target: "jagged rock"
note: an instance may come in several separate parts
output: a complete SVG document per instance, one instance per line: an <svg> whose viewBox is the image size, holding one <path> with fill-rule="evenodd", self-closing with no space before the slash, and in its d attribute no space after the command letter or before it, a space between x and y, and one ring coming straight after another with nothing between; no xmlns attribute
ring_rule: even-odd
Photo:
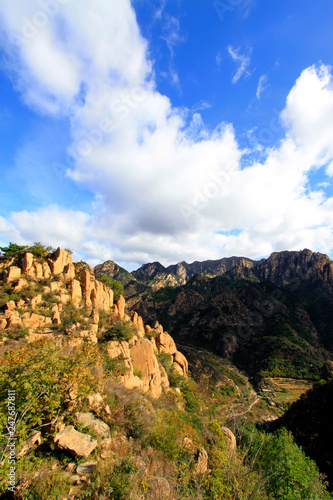
<svg viewBox="0 0 333 500"><path fill-rule="evenodd" d="M30 343L46 339L53 339L53 332L51 333L36 333L32 331L29 331L28 339L28 343Z"/></svg>
<svg viewBox="0 0 333 500"><path fill-rule="evenodd" d="M16 307L16 305L14 301L12 300L8 302L7 302L5 306L6 308L6 310L10 311L14 311Z"/></svg>
<svg viewBox="0 0 333 500"><path fill-rule="evenodd" d="M43 268L41 264L35 260L33 262L33 267L34 265L36 279L42 279L43 277Z"/></svg>
<svg viewBox="0 0 333 500"><path fill-rule="evenodd" d="M237 444L236 443L236 439L234 435L231 430L225 427L222 427L221 429L224 434L226 435L228 443L229 450L232 452L235 452Z"/></svg>
<svg viewBox="0 0 333 500"><path fill-rule="evenodd" d="M75 278L75 267L73 263L69 263L65 268L64 272L64 276L65 280L71 280Z"/></svg>
<svg viewBox="0 0 333 500"><path fill-rule="evenodd" d="M71 299L74 305L78 305L82 300L82 291L80 283L78 280L73 279L71 282Z"/></svg>
<svg viewBox="0 0 333 500"><path fill-rule="evenodd" d="M197 474L204 474L207 472L208 468L208 455L204 447L201 447L198 454L197 463L195 469Z"/></svg>
<svg viewBox="0 0 333 500"><path fill-rule="evenodd" d="M56 281L52 281L50 284L50 289L52 293L57 293L60 289L61 285L60 283Z"/></svg>
<svg viewBox="0 0 333 500"><path fill-rule="evenodd" d="M47 279L51 276L51 270L47 262L43 262L42 266L43 272L43 276L46 280Z"/></svg>
<svg viewBox="0 0 333 500"><path fill-rule="evenodd" d="M33 275L35 274L35 270L33 268L33 261L34 257L33 254L28 252L24 255L22 263L22 274L30 276L30 272L32 269L32 273Z"/></svg>
<svg viewBox="0 0 333 500"><path fill-rule="evenodd" d="M96 334L90 330L81 330L79 333L80 337L85 338L86 338L92 343L97 344L98 342L98 340Z"/></svg>
<svg viewBox="0 0 333 500"><path fill-rule="evenodd" d="M98 312L95 310L93 310L92 315L92 322L94 325L98 325L99 321L99 317L100 317Z"/></svg>
<svg viewBox="0 0 333 500"><path fill-rule="evenodd" d="M117 358L117 357L121 356L125 359L129 359L130 357L130 352L128 343L124 341L109 341L107 344L107 351L111 359Z"/></svg>
<svg viewBox="0 0 333 500"><path fill-rule="evenodd" d="M75 430L74 426L67 426L67 427L55 435L54 440L55 444L59 449L63 449L71 453L80 457L87 457L97 446L97 440L93 440L93 438L89 435L81 433Z"/></svg>
<svg viewBox="0 0 333 500"><path fill-rule="evenodd" d="M17 307L22 308L26 305L24 300L22 299L20 299L17 303Z"/></svg>
<svg viewBox="0 0 333 500"><path fill-rule="evenodd" d="M72 257L64 250L59 247L54 253L49 261L49 264L52 274L56 274L55 275L63 273L64 269L67 265L72 263Z"/></svg>
<svg viewBox="0 0 333 500"><path fill-rule="evenodd" d="M88 427L92 430L97 434L103 438L109 437L110 433L110 429L108 425L103 421L96 418L92 413L88 412L81 412L77 414L77 421L81 425L83 429Z"/></svg>
<svg viewBox="0 0 333 500"><path fill-rule="evenodd" d="M161 332L156 338L156 345L159 352L160 353L164 353L173 355L176 353L177 349L175 343L173 339L168 333L164 332Z"/></svg>
<svg viewBox="0 0 333 500"><path fill-rule="evenodd" d="M176 352L174 355L174 364L178 365L182 370L183 376L185 376L185 378L188 374L188 363L186 358L183 354L178 351L176 351Z"/></svg>
<svg viewBox="0 0 333 500"><path fill-rule="evenodd" d="M22 447L17 456L19 458L23 457L35 447L39 445L42 441L42 439L41 432L37 431L32 431L24 442Z"/></svg>
<svg viewBox="0 0 333 500"><path fill-rule="evenodd" d="M22 326L22 321L20 317L18 316L13 316L15 315L11 316L7 319L7 328L18 328Z"/></svg>
<svg viewBox="0 0 333 500"><path fill-rule="evenodd" d="M169 389L170 385L168 377L166 372L163 366L161 365L159 365L161 378L161 385L165 390Z"/></svg>
<svg viewBox="0 0 333 500"><path fill-rule="evenodd" d="M42 302L42 298L40 294L32 298L30 303L31 305L32 310L34 310L38 304L40 304Z"/></svg>
<svg viewBox="0 0 333 500"><path fill-rule="evenodd" d="M141 377L143 384L143 388L145 391L150 390L153 398L158 398L161 394L162 391L161 386L161 377L158 363L154 353L152 344L146 339L139 339L135 345L130 350L131 359L134 367L140 371L142 376Z"/></svg>
<svg viewBox="0 0 333 500"><path fill-rule="evenodd" d="M21 276L21 270L20 268L15 266L11 266L6 270L4 278L4 282L7 284L11 283L10 282L18 280Z"/></svg>
<svg viewBox="0 0 333 500"><path fill-rule="evenodd" d="M27 312L22 317L23 324L25 327L29 327L34 329L40 327L44 324L45 324L45 316L32 313L31 314Z"/></svg>
<svg viewBox="0 0 333 500"><path fill-rule="evenodd" d="M137 322L138 336L140 338L144 338L145 334L145 330L143 320L141 316L138 316Z"/></svg>
<svg viewBox="0 0 333 500"><path fill-rule="evenodd" d="M59 308L58 304L55 304L52 308L52 320L53 324L58 325L62 324L61 323Z"/></svg>
<svg viewBox="0 0 333 500"><path fill-rule="evenodd" d="M20 278L18 281L17 285L14 287L13 291L14 293L18 293L29 284L28 283L25 278Z"/></svg>
<svg viewBox="0 0 333 500"><path fill-rule="evenodd" d="M7 320L4 318L0 318L0 329L5 329L7 325Z"/></svg>
<svg viewBox="0 0 333 500"><path fill-rule="evenodd" d="M131 319L132 321L135 326L137 326L138 322L138 316L137 312L133 311L131 311L131 315L130 313Z"/></svg>
<svg viewBox="0 0 333 500"><path fill-rule="evenodd" d="M65 290L60 289L60 300L62 304L67 304L69 302L70 298L70 297L69 293Z"/></svg>
<svg viewBox="0 0 333 500"><path fill-rule="evenodd" d="M110 408L108 404L106 404L105 399L98 393L94 393L94 394L87 396L87 401L89 406L94 412L99 413L104 412L108 415L112 414Z"/></svg>
<svg viewBox="0 0 333 500"><path fill-rule="evenodd" d="M76 472L79 476L88 476L86 477L92 476L95 469L97 465L97 462L87 462L82 464L81 464L77 467Z"/></svg>
<svg viewBox="0 0 333 500"><path fill-rule="evenodd" d="M124 318L125 310L125 300L123 296L121 294L120 297L118 301L117 302L118 315L120 319L122 319Z"/></svg>

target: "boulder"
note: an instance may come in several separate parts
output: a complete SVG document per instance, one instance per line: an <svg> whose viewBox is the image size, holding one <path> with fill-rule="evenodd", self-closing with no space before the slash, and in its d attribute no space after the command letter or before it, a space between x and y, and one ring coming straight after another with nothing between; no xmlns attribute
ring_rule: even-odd
<svg viewBox="0 0 333 500"><path fill-rule="evenodd" d="M236 450L236 446L237 446L236 442L236 438L234 434L233 434L231 430L225 427L220 428L225 435L227 439L229 449L233 454Z"/></svg>
<svg viewBox="0 0 333 500"><path fill-rule="evenodd" d="M54 275L61 274L64 270L64 269L68 264L72 264L72 257L64 250L59 247L53 254L51 258L50 260L49 258L49 264L52 274L56 274Z"/></svg>
<svg viewBox="0 0 333 500"><path fill-rule="evenodd" d="M92 476L95 469L97 465L97 462L87 462L77 466L76 472L78 475L79 476L85 476L87 477Z"/></svg>
<svg viewBox="0 0 333 500"><path fill-rule="evenodd" d="M41 444L42 440L41 432L39 431L32 431L24 442L22 447L17 456L19 458L23 457L24 456L28 453L34 448L40 444Z"/></svg>
<svg viewBox="0 0 333 500"><path fill-rule="evenodd" d="M43 277L43 269L42 264L41 264L35 260L34 259L33 264L35 271L35 275L37 279L42 279Z"/></svg>
<svg viewBox="0 0 333 500"><path fill-rule="evenodd" d="M7 320L4 318L0 318L0 329L5 329L7 325Z"/></svg>
<svg viewBox="0 0 333 500"><path fill-rule="evenodd" d="M74 305L78 305L82 300L82 289L79 281L74 279L71 282L71 299Z"/></svg>
<svg viewBox="0 0 333 500"><path fill-rule="evenodd" d="M34 257L33 254L28 252L24 255L22 263L22 274L30 276L31 275L30 271L32 271L32 275L36 274L35 273L35 271L33 268L33 261Z"/></svg>
<svg viewBox="0 0 333 500"><path fill-rule="evenodd" d="M52 293L57 293L60 289L61 285L60 283L56 281L52 281L50 284L50 289Z"/></svg>
<svg viewBox="0 0 333 500"><path fill-rule="evenodd" d="M7 302L5 306L6 310L10 311L14 311L16 307L16 305L14 301L13 300L9 300L11 301Z"/></svg>
<svg viewBox="0 0 333 500"><path fill-rule="evenodd" d="M52 308L52 320L53 324L58 325L62 324L61 323L60 313L58 304L55 304Z"/></svg>
<svg viewBox="0 0 333 500"><path fill-rule="evenodd" d="M40 304L42 302L42 298L40 294L36 296L31 299L31 307L33 311L39 303Z"/></svg>
<svg viewBox="0 0 333 500"><path fill-rule="evenodd" d="M62 449L67 451L76 456L81 457L86 457L98 446L97 440L95 440L89 435L81 433L75 430L74 426L67 426L66 428L56 434L54 438L54 441L58 449Z"/></svg>
<svg viewBox="0 0 333 500"><path fill-rule="evenodd" d="M154 353L152 344L146 339L139 339L136 343L130 350L130 354L133 365L141 374L141 379L143 383L143 389L146 391L150 390L153 398L158 398L161 394L162 390L161 385L161 377L158 362Z"/></svg>
<svg viewBox="0 0 333 500"><path fill-rule="evenodd" d="M66 265L64 272L64 276L65 280L71 280L75 278L75 267L73 263L70 263Z"/></svg>
<svg viewBox="0 0 333 500"><path fill-rule="evenodd" d="M95 433L103 438L108 438L110 434L110 428L106 423L101 420L96 418L91 412L81 412L77 414L77 420L79 424L81 424L82 428L88 428L94 431Z"/></svg>
<svg viewBox="0 0 333 500"><path fill-rule="evenodd" d="M120 319L122 319L124 318L125 310L125 300L123 296L121 294L120 297L118 301L117 302L118 315Z"/></svg>
<svg viewBox="0 0 333 500"><path fill-rule="evenodd" d="M164 353L173 355L176 353L177 349L175 343L173 339L168 333L164 332L161 332L156 338L156 345L159 352L160 353Z"/></svg>
<svg viewBox="0 0 333 500"><path fill-rule="evenodd" d="M174 359L173 360L175 364L176 364L182 369L183 375L184 376L186 377L188 374L188 363L186 358L183 354L178 351L176 351L174 355Z"/></svg>
<svg viewBox="0 0 333 500"><path fill-rule="evenodd" d="M51 270L47 262L43 262L42 267L43 271L43 275L44 279L48 279L51 275Z"/></svg>
<svg viewBox="0 0 333 500"><path fill-rule="evenodd" d="M14 293L18 293L24 288L28 286L28 282L24 278L20 278L18 281L17 285L14 287L13 291Z"/></svg>
<svg viewBox="0 0 333 500"><path fill-rule="evenodd" d="M8 318L7 323L7 327L10 328L20 328L22 325L22 321L20 317L18 316L12 316Z"/></svg>
<svg viewBox="0 0 333 500"><path fill-rule="evenodd" d="M4 278L4 282L7 284L11 283L10 282L18 280L21 276L21 270L20 268L15 266L11 266L6 270Z"/></svg>

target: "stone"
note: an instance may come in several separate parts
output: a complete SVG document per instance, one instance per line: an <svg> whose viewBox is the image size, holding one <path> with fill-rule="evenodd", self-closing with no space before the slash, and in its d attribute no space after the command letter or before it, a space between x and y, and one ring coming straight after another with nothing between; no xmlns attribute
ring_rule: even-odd
<svg viewBox="0 0 333 500"><path fill-rule="evenodd" d="M77 421L81 425L83 429L87 427L95 432L95 433L103 438L108 438L110 435L110 428L106 423L101 420L96 418L91 412L81 412L77 414Z"/></svg>
<svg viewBox="0 0 333 500"><path fill-rule="evenodd" d="M32 431L29 435L27 439L24 441L23 446L19 452L17 456L19 458L23 457L35 447L42 443L42 439L41 432L39 431Z"/></svg>
<svg viewBox="0 0 333 500"><path fill-rule="evenodd" d="M33 261L34 257L33 254L28 252L24 255L22 263L22 274L30 276L30 271L33 270L33 275L35 274L35 270L33 268Z"/></svg>
<svg viewBox="0 0 333 500"><path fill-rule="evenodd" d="M59 308L58 304L55 304L52 308L52 320L53 324L58 325L62 324L61 323L61 320L60 315Z"/></svg>
<svg viewBox="0 0 333 500"><path fill-rule="evenodd" d="M62 304L67 304L69 302L70 298L70 297L69 293L65 290L61 289L60 292L60 300Z"/></svg>
<svg viewBox="0 0 333 500"><path fill-rule="evenodd" d="M35 260L33 261L33 265L35 269L35 275L37 279L42 279L43 277L43 269L42 264L41 264Z"/></svg>
<svg viewBox="0 0 333 500"><path fill-rule="evenodd" d="M11 316L7 321L7 327L10 328L18 328L22 326L22 321L20 317L16 316Z"/></svg>
<svg viewBox="0 0 333 500"><path fill-rule="evenodd" d="M138 337L140 338L144 338L145 334L145 329L143 321L141 316L138 316L137 323L138 333Z"/></svg>
<svg viewBox="0 0 333 500"><path fill-rule="evenodd" d="M52 339L54 338L53 333L36 333L30 329L29 332L28 339L28 343L30 343L46 339Z"/></svg>
<svg viewBox="0 0 333 500"><path fill-rule="evenodd" d="M126 341L109 341L107 344L106 348L109 355L111 359L117 358L120 356L124 358L124 359L128 359L130 358L130 354L129 345Z"/></svg>
<svg viewBox="0 0 333 500"><path fill-rule="evenodd" d="M21 299L17 302L17 307L22 308L25 306L25 301Z"/></svg>
<svg viewBox="0 0 333 500"><path fill-rule="evenodd" d="M15 310L16 306L15 302L12 299L11 301L7 302L5 306L6 308L6 310L11 311Z"/></svg>
<svg viewBox="0 0 333 500"><path fill-rule="evenodd" d="M81 464L77 467L76 472L79 476L84 476L91 477L97 465L97 462L87 462L82 464Z"/></svg>
<svg viewBox="0 0 333 500"><path fill-rule="evenodd" d="M97 440L95 440L89 435L81 433L75 430L74 426L67 426L66 428L56 434L54 438L54 441L57 447L57 448L66 450L72 454L81 457L86 457L98 446Z"/></svg>
<svg viewBox="0 0 333 500"><path fill-rule="evenodd" d="M14 310L6 310L4 315L5 319L8 319L12 317L19 317L19 315L18 311Z"/></svg>
<svg viewBox="0 0 333 500"><path fill-rule="evenodd" d="M25 313L22 317L23 323L25 327L29 327L34 329L43 326L45 323L45 316L34 313Z"/></svg>
<svg viewBox="0 0 333 500"><path fill-rule="evenodd" d="M39 303L40 304L42 302L42 298L40 294L36 296L31 299L31 307L33 311Z"/></svg>
<svg viewBox="0 0 333 500"><path fill-rule="evenodd" d="M159 365L161 380L161 385L165 390L169 389L170 385L168 377L166 372L163 366L161 365Z"/></svg>
<svg viewBox="0 0 333 500"><path fill-rule="evenodd" d="M131 319L134 325L137 326L138 322L138 316L137 312L133 311L131 311Z"/></svg>
<svg viewBox="0 0 333 500"><path fill-rule="evenodd" d="M98 325L99 321L99 314L97 310L96 312L95 308L92 313L92 322L94 325Z"/></svg>
<svg viewBox="0 0 333 500"><path fill-rule="evenodd" d="M118 316L121 320L122 319L124 318L125 310L125 300L123 296L121 294L120 297L118 301L117 302Z"/></svg>
<svg viewBox="0 0 333 500"><path fill-rule="evenodd" d="M7 320L4 318L0 318L0 329L5 329L7 325Z"/></svg>
<svg viewBox="0 0 333 500"><path fill-rule="evenodd" d="M15 266L12 266L7 269L6 274L4 277L4 282L7 284L12 283L10 282L14 281L18 280L21 276L21 270L20 268Z"/></svg>
<svg viewBox="0 0 333 500"><path fill-rule="evenodd" d="M173 339L168 333L164 332L161 332L156 338L156 345L159 352L160 353L164 353L173 355L176 353L177 349L175 343Z"/></svg>
<svg viewBox="0 0 333 500"><path fill-rule="evenodd" d="M75 278L75 267L73 263L69 263L65 268L64 272L64 276L65 280L71 280Z"/></svg>
<svg viewBox="0 0 333 500"><path fill-rule="evenodd" d="M176 353L174 355L174 363L178 364L182 370L184 376L186 377L188 374L188 363L186 358L183 354L178 351L176 351Z"/></svg>
<svg viewBox="0 0 333 500"><path fill-rule="evenodd" d="M44 279L46 279L50 278L51 274L51 270L47 262L43 262L42 267L43 271L43 275Z"/></svg>
<svg viewBox="0 0 333 500"><path fill-rule="evenodd" d="M139 339L135 345L130 350L130 356L134 367L140 371L143 384L143 389L146 391L150 390L153 398L158 398L161 394L162 390L161 385L161 377L158 362L154 353L152 344L146 339Z"/></svg>
<svg viewBox="0 0 333 500"><path fill-rule="evenodd" d="M60 290L60 286L61 286L59 282L55 281L52 281L50 284L50 289L52 293L55 293L59 291Z"/></svg>
<svg viewBox="0 0 333 500"><path fill-rule="evenodd" d="M52 274L56 274L55 275L63 273L64 269L68 264L72 264L72 257L64 250L59 247L58 248L54 253L49 261L49 264Z"/></svg>
<svg viewBox="0 0 333 500"><path fill-rule="evenodd" d="M13 291L14 293L18 293L23 289L28 286L28 282L24 278L20 278L18 281L17 285L14 287Z"/></svg>

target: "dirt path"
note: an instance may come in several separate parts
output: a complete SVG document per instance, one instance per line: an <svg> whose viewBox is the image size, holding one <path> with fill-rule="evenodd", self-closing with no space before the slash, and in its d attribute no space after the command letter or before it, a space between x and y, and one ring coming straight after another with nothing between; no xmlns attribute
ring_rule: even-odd
<svg viewBox="0 0 333 500"><path fill-rule="evenodd" d="M227 418L233 418L242 416L246 414L252 409L255 404L257 404L260 399L259 396L249 407L247 410L241 413L237 414L233 414L227 415Z"/></svg>

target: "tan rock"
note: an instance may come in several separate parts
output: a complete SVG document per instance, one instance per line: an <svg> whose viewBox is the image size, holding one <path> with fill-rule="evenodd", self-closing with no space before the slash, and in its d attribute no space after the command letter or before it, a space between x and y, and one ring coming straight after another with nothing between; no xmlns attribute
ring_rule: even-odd
<svg viewBox="0 0 333 500"><path fill-rule="evenodd" d="M7 325L7 320L4 318L0 318L0 329L5 329Z"/></svg>
<svg viewBox="0 0 333 500"><path fill-rule="evenodd" d="M25 313L22 318L24 326L27 327L34 329L42 326L45 325L45 316L33 313L32 314L28 313Z"/></svg>
<svg viewBox="0 0 333 500"><path fill-rule="evenodd" d="M78 466L76 470L77 475L79 476L83 476L90 477L93 475L94 471L97 466L97 462L86 462L79 465Z"/></svg>
<svg viewBox="0 0 333 500"><path fill-rule="evenodd" d="M18 311L14 310L6 310L4 315L5 319L8 319L12 317L19 317L19 315Z"/></svg>
<svg viewBox="0 0 333 500"><path fill-rule="evenodd" d="M58 325L62 324L61 323L60 313L58 304L55 304L52 308L52 320L53 324Z"/></svg>
<svg viewBox="0 0 333 500"><path fill-rule="evenodd" d="M125 359L130 359L130 353L129 344L125 341L109 341L106 347L108 354L112 360L113 359L114 359L120 356L121 356Z"/></svg>
<svg viewBox="0 0 333 500"><path fill-rule="evenodd" d="M14 293L18 293L23 289L28 286L28 282L24 278L20 278L17 284L14 288L13 291Z"/></svg>
<svg viewBox="0 0 333 500"><path fill-rule="evenodd" d="M43 271L43 275L44 279L48 279L51 275L51 270L47 262L43 262L42 267Z"/></svg>
<svg viewBox="0 0 333 500"><path fill-rule="evenodd" d="M57 274L63 273L64 269L67 265L72 263L72 257L64 250L59 247L54 253L49 261L49 264L52 274L58 275Z"/></svg>
<svg viewBox="0 0 333 500"><path fill-rule="evenodd" d="M40 294L36 296L31 299L31 306L32 310L36 310L34 309L42 302L42 298Z"/></svg>
<svg viewBox="0 0 333 500"><path fill-rule="evenodd" d="M182 370L184 376L186 377L188 374L188 363L186 358L183 354L178 351L176 351L176 353L174 355L174 363L178 364Z"/></svg>
<svg viewBox="0 0 333 500"><path fill-rule="evenodd" d="M138 322L138 316L137 312L133 311L132 310L130 314L131 318L131 319L134 325L137 326Z"/></svg>
<svg viewBox="0 0 333 500"><path fill-rule="evenodd" d="M15 310L16 306L15 302L12 299L11 301L7 302L5 306L6 308L6 310L11 311Z"/></svg>
<svg viewBox="0 0 333 500"><path fill-rule="evenodd" d="M73 263L69 263L65 268L64 273L65 280L71 280L75 278L75 267Z"/></svg>
<svg viewBox="0 0 333 500"><path fill-rule="evenodd" d="M159 353L164 353L174 355L177 351L175 343L173 339L168 333L164 332L161 332L156 338L156 343Z"/></svg>
<svg viewBox="0 0 333 500"><path fill-rule="evenodd" d="M39 431L32 431L24 442L22 447L17 456L19 458L23 457L24 456L28 453L34 448L40 444L41 444L42 440L41 432Z"/></svg>
<svg viewBox="0 0 333 500"><path fill-rule="evenodd" d="M62 304L67 304L69 302L70 298L70 297L69 293L65 290L61 289L60 292L60 300Z"/></svg>
<svg viewBox="0 0 333 500"><path fill-rule="evenodd" d="M125 310L125 300L123 296L121 294L120 297L118 301L117 302L118 316L121 320L122 319L124 318Z"/></svg>
<svg viewBox="0 0 333 500"><path fill-rule="evenodd" d="M166 372L163 366L161 365L159 365L161 380L161 384L162 388L167 389L165 390L169 389L170 385L168 377Z"/></svg>
<svg viewBox="0 0 333 500"><path fill-rule="evenodd" d="M35 270L33 268L33 261L34 257L33 254L28 252L24 255L22 263L22 274L30 276L30 272L32 269L32 273L33 275L35 274Z"/></svg>
<svg viewBox="0 0 333 500"><path fill-rule="evenodd" d="M33 262L34 269L35 267L36 278L38 279L42 279L43 277L43 269L42 264L41 264L35 260Z"/></svg>
<svg viewBox="0 0 333 500"><path fill-rule="evenodd" d="M20 299L17 303L17 307L22 308L26 305L24 300Z"/></svg>
<svg viewBox="0 0 333 500"><path fill-rule="evenodd" d="M153 398L158 398L161 394L162 391L161 386L161 377L158 363L154 353L152 344L146 339L139 339L135 345L130 350L130 354L133 365L136 369L140 371L143 384L143 388L145 391L150 390Z"/></svg>
<svg viewBox="0 0 333 500"><path fill-rule="evenodd" d="M11 316L7 321L7 327L10 328L18 328L22 326L22 321L20 317L16 316Z"/></svg>
<svg viewBox="0 0 333 500"><path fill-rule="evenodd" d="M50 284L50 289L52 293L55 293L59 291L60 290L61 284L60 283L56 281L52 281Z"/></svg>
<svg viewBox="0 0 333 500"><path fill-rule="evenodd" d="M29 332L28 339L28 343L30 343L43 340L46 339L52 339L53 337L53 333L36 333L31 329Z"/></svg>
<svg viewBox="0 0 333 500"><path fill-rule="evenodd" d="M90 436L86 434L81 433L75 430L74 426L67 426L65 429L55 435L54 440L55 444L59 449L63 449L71 453L80 457L86 457L96 448L98 443Z"/></svg>
<svg viewBox="0 0 333 500"><path fill-rule="evenodd" d="M77 421L81 425L83 429L88 428L95 432L95 433L103 438L108 438L110 435L110 428L106 423L101 420L96 418L91 412L79 412L77 415Z"/></svg>
<svg viewBox="0 0 333 500"><path fill-rule="evenodd" d="M11 283L10 282L18 280L21 276L21 270L20 268L15 266L10 266L6 271L4 278L4 282L7 284Z"/></svg>
<svg viewBox="0 0 333 500"><path fill-rule="evenodd" d="M143 321L141 316L138 316L137 323L138 332L138 336L139 338L143 338L145 335L145 329Z"/></svg>
<svg viewBox="0 0 333 500"><path fill-rule="evenodd" d="M92 313L92 322L94 325L98 325L100 316L99 315L98 311L94 309Z"/></svg>

